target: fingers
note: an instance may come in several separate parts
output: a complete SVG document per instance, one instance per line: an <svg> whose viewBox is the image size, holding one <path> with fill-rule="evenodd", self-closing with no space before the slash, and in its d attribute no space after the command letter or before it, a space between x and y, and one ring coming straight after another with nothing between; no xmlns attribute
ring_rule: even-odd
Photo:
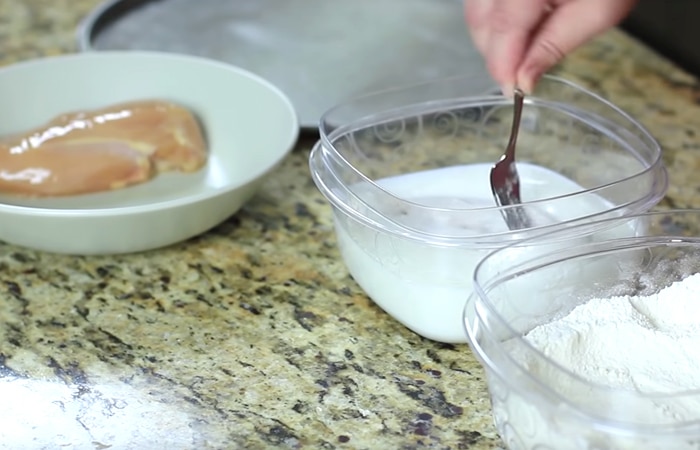
<svg viewBox="0 0 700 450"><path fill-rule="evenodd" d="M516 84L517 70L524 58L532 35L539 25L545 15L547 0L500 0L493 2L488 13L488 18L490 25L486 50L487 58L487 67L506 95L510 95Z"/></svg>
<svg viewBox="0 0 700 450"><path fill-rule="evenodd" d="M531 38L527 52L520 62L515 79L518 86L526 92L531 92L540 76L550 69L566 55L578 47L602 32L615 25L629 13L635 4L637 0L574 0L560 3L539 27L536 32Z"/></svg>
<svg viewBox="0 0 700 450"><path fill-rule="evenodd" d="M488 18L488 13L493 0L465 0L465 16L471 36L476 48L482 55L486 55L488 44L489 25Z"/></svg>
<svg viewBox="0 0 700 450"><path fill-rule="evenodd" d="M541 76L574 49L621 21L631 10L638 0L465 0L465 10L466 20L475 45L484 57L489 71L493 77L502 87L505 94L511 95L514 85L530 93Z"/></svg>
<svg viewBox="0 0 700 450"><path fill-rule="evenodd" d="M466 20L476 48L484 55L488 69L507 95L511 93L515 84L517 69L524 57L531 36L547 13L547 6L550 0L465 0L465 10Z"/></svg>

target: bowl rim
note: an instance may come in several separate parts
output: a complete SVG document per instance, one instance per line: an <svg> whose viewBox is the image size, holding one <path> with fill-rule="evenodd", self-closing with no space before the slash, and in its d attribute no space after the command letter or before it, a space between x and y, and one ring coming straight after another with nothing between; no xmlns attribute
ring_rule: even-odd
<svg viewBox="0 0 700 450"><path fill-rule="evenodd" d="M14 205L0 202L0 215L17 215L43 217L107 217L151 213L187 206L224 195L246 186L267 174L283 161L293 149L300 135L299 120L291 101L282 90L267 80L252 72L234 65L198 56L147 50L106 50L56 55L25 60L0 68L0 77L7 73L30 70L49 64L61 63L65 61L114 59L114 58L160 60L211 68L217 71L228 72L237 77L247 78L273 93L286 113L284 148L280 145L280 151L265 164L261 164L258 170L251 172L232 183L203 191L198 191L180 198L135 205L118 206L106 208L60 208Z"/></svg>
<svg viewBox="0 0 700 450"><path fill-rule="evenodd" d="M505 318L494 309L484 289L484 282L478 279L479 270L491 259L517 247L549 242L551 238L567 238L567 229L537 235L492 251L479 261L472 274L472 292L468 295L462 313L462 323L469 347L485 368L494 372L500 379L507 380L509 375L483 350L475 334L480 333L494 336L491 332L480 325L483 321L479 306L485 307L509 336L508 340L515 340L519 346L524 346L527 350L565 376L596 391L630 396L641 399L663 399L693 397L700 397L700 388L682 391L664 393L658 392L640 392L620 389L589 381L556 362L527 342L519 332L513 328ZM652 424L610 419L587 411L560 394L531 373L511 356L507 353L504 357L532 382L570 408L572 412L588 420L594 420L599 427L612 429L615 433L632 432L639 434L639 427L643 426L651 434L662 432L687 433L697 436L700 426L700 413L696 419L675 423ZM667 233L656 235L645 235L621 238L606 239L577 245L573 256L548 260L544 266L552 266L567 260L573 260L599 253L602 247L609 253L621 250L654 246L692 246L700 248L700 237L690 237ZM700 218L700 209L674 209L647 212L629 216L606 219L578 225L572 227L584 233L594 231L598 225L622 225L638 219L667 216L684 215L694 215ZM543 260L565 250L559 249L540 253L528 260L525 264L529 266L538 260ZM489 280L489 286L500 283L508 273L507 267L505 273L499 273L498 278ZM520 389L509 383L509 389L517 390L521 395L533 395ZM533 266L535 271L542 266Z"/></svg>
<svg viewBox="0 0 700 450"><path fill-rule="evenodd" d="M589 97L611 109L642 135L655 157L648 161L639 160L645 167L630 176L588 189L572 193L523 203L527 207L572 199L617 187L648 175L653 177L652 190L644 195L600 212L525 230L467 236L445 236L409 227L387 218L358 196L347 186L338 180L332 168L328 166L327 158L332 158L351 170L363 183L367 183L385 195L402 203L418 207L426 211L453 211L457 212L502 211L518 207L520 205L498 206L464 209L451 209L430 207L401 199L380 186L352 165L335 148L333 141L357 128L357 120L328 131L326 118L349 103L394 92L406 91L447 81L457 81L467 77L457 76L383 90L356 97L329 110L322 116L319 128L320 138L312 150L309 161L312 178L319 189L331 204L359 222L378 230L422 241L446 244L457 242L481 242L488 246L501 245L509 238L521 239L536 235L539 231L555 229L615 213L626 208L630 209L629 214L635 214L658 203L667 191L669 183L667 171L663 163L661 147L658 142L643 125L623 110L594 92L566 79L551 75L544 75L543 79L562 84ZM490 93L464 98L460 104L494 104L508 101L501 93ZM341 191L366 208L382 218L382 222L369 219L358 212L335 194L334 190ZM337 185L332 190L319 174L318 165L324 165L328 172L333 173ZM411 107L452 104L454 100L416 103Z"/></svg>

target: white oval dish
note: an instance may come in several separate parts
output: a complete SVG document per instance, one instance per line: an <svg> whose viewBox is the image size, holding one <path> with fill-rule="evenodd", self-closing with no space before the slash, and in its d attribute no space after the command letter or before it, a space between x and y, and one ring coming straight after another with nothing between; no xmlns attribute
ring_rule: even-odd
<svg viewBox="0 0 700 450"><path fill-rule="evenodd" d="M58 56L19 63L0 69L0 136L32 129L67 111L96 108L123 101L155 98L173 101L187 107L196 114L202 123L209 148L208 163L200 171L192 174L172 173L157 175L153 180L133 187L95 194L48 198L31 198L0 194L0 241L48 252L75 254L112 254L142 251L166 246L197 235L220 223L233 214L252 196L263 179L293 148L299 133L298 120L290 101L281 91L260 77L237 67L197 57L146 51L108 51Z"/></svg>

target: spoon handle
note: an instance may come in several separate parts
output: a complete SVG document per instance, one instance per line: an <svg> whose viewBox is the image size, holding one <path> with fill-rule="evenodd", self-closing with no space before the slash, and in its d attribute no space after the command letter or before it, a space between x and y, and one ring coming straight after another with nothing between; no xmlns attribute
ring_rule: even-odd
<svg viewBox="0 0 700 450"><path fill-rule="evenodd" d="M510 137L506 149L506 157L509 159L514 159L514 155L521 119L524 100L524 92L517 87L514 91L514 111Z"/></svg>

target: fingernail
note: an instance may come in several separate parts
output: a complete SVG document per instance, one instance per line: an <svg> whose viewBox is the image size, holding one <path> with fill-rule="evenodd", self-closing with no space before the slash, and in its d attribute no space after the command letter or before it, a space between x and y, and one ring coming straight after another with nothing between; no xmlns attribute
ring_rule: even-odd
<svg viewBox="0 0 700 450"><path fill-rule="evenodd" d="M506 97L513 97L514 93L514 86L512 85L507 84L501 86L501 90L502 94Z"/></svg>
<svg viewBox="0 0 700 450"><path fill-rule="evenodd" d="M526 66L518 72L517 79L518 85L521 90L527 95L533 94L532 93L538 80L542 74L538 71L533 70Z"/></svg>
<svg viewBox="0 0 700 450"><path fill-rule="evenodd" d="M534 87L533 83L526 82L521 84L520 85L520 90L526 95L531 95L534 88Z"/></svg>

